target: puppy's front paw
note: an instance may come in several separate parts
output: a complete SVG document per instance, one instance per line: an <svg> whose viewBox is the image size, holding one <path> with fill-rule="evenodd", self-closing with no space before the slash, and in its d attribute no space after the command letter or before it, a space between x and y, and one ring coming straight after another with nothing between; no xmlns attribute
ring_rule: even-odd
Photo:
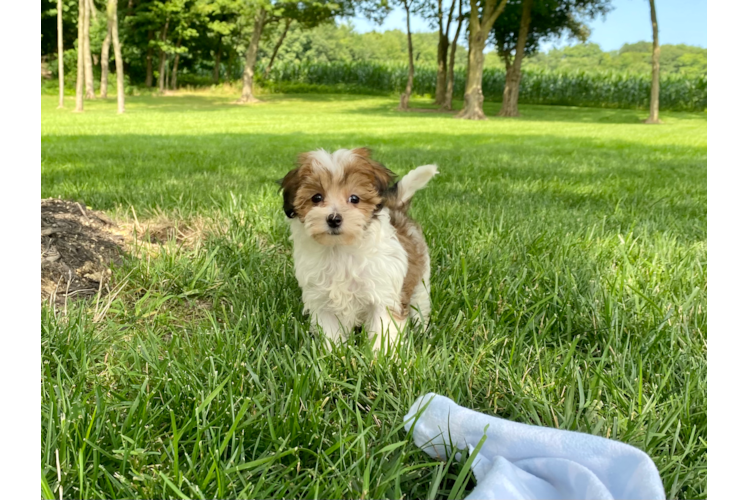
<svg viewBox="0 0 748 500"><path fill-rule="evenodd" d="M373 341L372 350L376 356L382 349L385 345L389 347L388 351L391 351L397 344L405 328L406 320L397 316L393 315L388 311L378 315L369 323L367 330L369 333L369 339Z"/></svg>
<svg viewBox="0 0 748 500"><path fill-rule="evenodd" d="M328 313L319 313L313 316L312 327L316 333L321 334L321 338L328 350L331 350L333 344L339 344L344 342L347 336L345 327L341 324L335 316Z"/></svg>

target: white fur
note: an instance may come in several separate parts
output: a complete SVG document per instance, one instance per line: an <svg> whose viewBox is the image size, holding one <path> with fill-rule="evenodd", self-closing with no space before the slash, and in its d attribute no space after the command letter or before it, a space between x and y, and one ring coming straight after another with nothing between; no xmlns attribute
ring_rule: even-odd
<svg viewBox="0 0 748 500"><path fill-rule="evenodd" d="M320 149L307 154L313 159L313 165L318 168L324 168L334 175L342 175L344 166L352 161L354 157L353 151L346 149L340 149L331 154L323 149Z"/></svg>
<svg viewBox="0 0 748 500"><path fill-rule="evenodd" d="M333 342L343 341L355 326L364 325L371 336L381 333L387 334L391 343L404 325L393 320L389 311L398 311L400 307L400 293L407 270L407 254L397 238L395 230L391 224L388 209L384 208L376 219L371 222L362 239L351 245L328 246L319 244L307 234L302 223L297 219L291 219L291 236L294 246L294 261L296 277L302 290L304 311L310 314L314 324L319 325L329 340ZM428 291L421 291L421 307L430 310L430 304L424 307L428 301ZM374 346L375 350L380 349L382 336L378 336Z"/></svg>
<svg viewBox="0 0 748 500"><path fill-rule="evenodd" d="M425 266L424 273L419 283L414 290L411 298L409 316L414 323L422 322L424 325L427 324L431 312L430 289L430 256L426 252L425 259Z"/></svg>
<svg viewBox="0 0 748 500"><path fill-rule="evenodd" d="M436 165L424 165L412 170L401 179L398 184L398 197L401 203L405 203L409 201L417 191L425 187L429 180L439 173Z"/></svg>

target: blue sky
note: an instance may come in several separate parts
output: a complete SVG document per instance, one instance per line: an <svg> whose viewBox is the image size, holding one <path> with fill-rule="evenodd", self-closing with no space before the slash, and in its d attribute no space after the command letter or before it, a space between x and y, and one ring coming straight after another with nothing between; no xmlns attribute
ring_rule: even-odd
<svg viewBox="0 0 748 500"><path fill-rule="evenodd" d="M631 43L643 40L650 41L652 36L648 0L612 0L613 10L604 18L597 19L589 24L592 32L590 41L599 44L605 51L618 49L625 43ZM707 26L706 19L707 13L706 0L656 0L661 45L683 43L707 48ZM360 17L352 20L357 31L362 32L395 29L405 30L405 15L403 9L397 9L390 14L381 26ZM433 31L423 19L415 18L410 21L414 32ZM565 40L548 45L546 49L553 45L558 46L568 44Z"/></svg>

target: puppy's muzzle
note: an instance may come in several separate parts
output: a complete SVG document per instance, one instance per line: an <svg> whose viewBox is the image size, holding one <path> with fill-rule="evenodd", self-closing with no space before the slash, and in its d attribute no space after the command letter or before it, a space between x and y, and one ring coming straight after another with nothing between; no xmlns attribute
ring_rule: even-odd
<svg viewBox="0 0 748 500"><path fill-rule="evenodd" d="M333 213L328 216L326 220L329 227L335 229L340 227L342 223L342 219L343 220L341 215L336 213Z"/></svg>

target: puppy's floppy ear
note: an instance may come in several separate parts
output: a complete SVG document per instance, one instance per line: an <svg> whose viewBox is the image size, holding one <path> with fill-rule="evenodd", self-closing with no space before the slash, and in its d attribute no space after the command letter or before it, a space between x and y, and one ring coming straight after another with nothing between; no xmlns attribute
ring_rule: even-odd
<svg viewBox="0 0 748 500"><path fill-rule="evenodd" d="M296 192L299 186L300 182L299 168L297 167L286 174L284 178L278 181L280 188L283 192L283 208L284 212L288 218L294 218L296 214L293 203L296 196Z"/></svg>
<svg viewBox="0 0 748 500"><path fill-rule="evenodd" d="M381 164L370 159L374 176L376 186L380 196L383 196L395 179L396 175Z"/></svg>
<svg viewBox="0 0 748 500"><path fill-rule="evenodd" d="M369 159L371 156L371 151L369 148L365 147L359 147L361 148L356 148L350 151L352 153L363 158Z"/></svg>
<svg viewBox="0 0 748 500"><path fill-rule="evenodd" d="M361 161L367 165L367 168L373 176L375 186L380 196L383 196L397 176L391 171L375 160L371 159L371 150L368 148L357 148L350 151L355 155L359 157Z"/></svg>

